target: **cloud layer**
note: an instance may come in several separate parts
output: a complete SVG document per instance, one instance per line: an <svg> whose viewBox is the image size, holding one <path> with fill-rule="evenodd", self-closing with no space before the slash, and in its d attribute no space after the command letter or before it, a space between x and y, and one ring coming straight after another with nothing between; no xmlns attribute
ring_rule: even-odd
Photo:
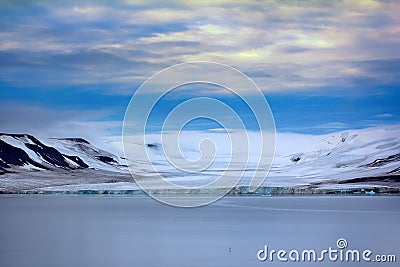
<svg viewBox="0 0 400 267"><path fill-rule="evenodd" d="M18 102L42 106L32 114L40 115L43 110L54 109L51 113L45 112L49 119L66 117L71 121L109 120L122 120L121 107L115 108L113 116L119 119L92 116L94 111L107 109L107 102L102 97L96 108L92 97L88 104L71 108L72 95L78 99L89 93L94 94L126 97L120 105L126 105L129 97L140 84L159 70L177 63L196 60L209 60L231 65L246 73L267 94L292 94L319 95L335 97L345 95L360 96L380 94L393 94L393 88L400 84L400 26L400 1L375 1L371 0L337 1L272 1L170 1L166 2L133 0L109 1L15 1L8 0L0 2L0 102L3 110L11 110L12 92L18 91ZM56 108L52 100L45 96L55 91L66 98L65 102L55 101L63 109L69 109L68 116ZM12 121L2 118L3 126L12 125ZM32 91L46 99L31 98ZM332 121L325 121L318 125L334 126ZM70 114L85 114L84 120ZM392 110L378 109L383 114L389 114ZM378 115L372 119L385 118L389 116ZM21 130L22 125L15 125L14 129ZM392 97L399 98L398 93Z"/></svg>
<svg viewBox="0 0 400 267"><path fill-rule="evenodd" d="M136 1L95 1L82 4L77 2L53 2L45 1L19 4L9 1L2 4L0 36L1 80L11 85L20 86L32 85L51 88L68 84L110 84L114 93L130 94L132 89L158 70L176 63L195 60L205 60L216 61L232 65L244 71L257 81L264 91L287 90L353 86L363 82L378 84L398 83L400 32L400 3L396 1L252 1L241 2L221 1L200 4L196 2L175 1L164 4Z"/></svg>

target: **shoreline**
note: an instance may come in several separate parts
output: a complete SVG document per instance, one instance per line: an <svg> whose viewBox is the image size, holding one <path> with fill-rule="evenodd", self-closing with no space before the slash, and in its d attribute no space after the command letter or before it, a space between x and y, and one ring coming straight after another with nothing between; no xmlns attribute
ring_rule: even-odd
<svg viewBox="0 0 400 267"><path fill-rule="evenodd" d="M373 186L359 187L349 187L327 188L319 188L296 186L298 187L270 187L264 186L257 188L254 192L249 191L249 187L245 186L241 186L235 187L228 192L225 196L262 196L266 197L277 196L305 196L328 195L333 195L372 196L380 195L389 196L400 196L400 188L396 187ZM101 190L91 189L65 190L51 190L31 189L29 190L21 190L17 191L13 190L0 190L0 195L134 195L147 195L147 193L140 189L105 189ZM195 194L200 196L205 195L211 195L216 194L222 190L226 192L226 189L219 189L207 190L194 188L192 189L171 190L169 189L154 189L150 190L151 193L157 195L183 196L191 194Z"/></svg>

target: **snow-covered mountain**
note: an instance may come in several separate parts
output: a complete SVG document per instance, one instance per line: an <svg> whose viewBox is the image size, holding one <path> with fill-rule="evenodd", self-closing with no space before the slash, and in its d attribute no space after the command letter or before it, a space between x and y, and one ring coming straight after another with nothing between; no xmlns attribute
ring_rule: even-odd
<svg viewBox="0 0 400 267"><path fill-rule="evenodd" d="M317 136L311 136L287 134L278 134L277 154L269 176L264 183L267 185L280 186L291 185L317 185L320 187L326 184L339 184L352 183L360 180L364 185L367 183L371 185L388 185L395 184L399 185L400 181L400 126L385 126L383 127L366 129L345 131L329 135Z"/></svg>
<svg viewBox="0 0 400 267"><path fill-rule="evenodd" d="M400 125L358 130L345 131L327 135L309 135L289 133L276 133L276 153L268 176L263 183L263 187L333 189L364 188L400 188ZM128 170L124 159L116 155L99 148L82 138L55 138L39 140L29 134L0 134L0 175L0 192L19 192L26 190L95 190L137 188ZM190 159L195 159L201 154L199 150L199 141L208 138L215 141L217 150L214 163L207 170L197 173L184 173L176 168L165 158L159 138L155 133L147 136L146 150L153 164L146 163L140 154L129 161L135 176L146 178L155 175L151 165L156 166L158 172L171 182L186 186L196 186L205 184L219 177L230 159L230 144L222 132L208 131L210 132L187 132L180 137L180 148L183 154ZM249 132L250 155L244 154L243 158L249 161L243 177L237 186L247 186L259 161L256 148L261 146L256 133ZM132 147L139 146L135 142Z"/></svg>
<svg viewBox="0 0 400 267"><path fill-rule="evenodd" d="M333 186L339 185L343 188L345 183L349 184L362 177L363 184L374 185L394 185L400 187L400 125L362 129L350 130L324 135L315 135L291 133L276 133L276 150L274 160L269 173L263 184L264 186L281 187L316 186L321 187L326 185ZM150 134L146 137L147 143L147 152L154 167L168 180L179 185L194 186L210 183L221 175L229 162L231 150L229 137L226 133L219 131L202 132L185 132L179 136L180 150L183 155L192 160L196 159L202 155L199 149L200 141L207 138L215 142L215 157L205 157L205 161L214 158L212 163L205 171L192 173L184 173L171 164L164 154L159 134ZM239 184L244 186L249 185L254 173L254 169L258 168L259 154L257 149L263 146L257 132L248 132L249 140L250 154L243 150L237 153L243 153L241 158L248 161L244 175ZM136 162L131 163L137 173L143 176L149 176L153 175L151 164L147 167L138 155ZM163 133L167 135L176 133Z"/></svg>
<svg viewBox="0 0 400 267"><path fill-rule="evenodd" d="M86 140L81 138L76 138L48 139L41 141L33 136L28 134L10 134L0 133L0 173L13 172L21 172L25 170L39 171L42 170L53 171L62 170L93 169L120 172L126 172L126 166L122 165L125 163L119 157L96 147Z"/></svg>

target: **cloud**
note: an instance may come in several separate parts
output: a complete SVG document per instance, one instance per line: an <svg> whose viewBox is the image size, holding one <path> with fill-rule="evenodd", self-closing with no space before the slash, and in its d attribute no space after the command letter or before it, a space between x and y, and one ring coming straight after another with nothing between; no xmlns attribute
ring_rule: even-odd
<svg viewBox="0 0 400 267"><path fill-rule="evenodd" d="M400 40L400 1L273 1L171 1L167 2L134 0L69 2L61 1L17 1L5 0L0 3L0 98L2 102L1 111L8 116L1 115L0 126L11 131L31 129L38 132L46 127L54 130L48 134L99 132L105 134L116 129L113 120L85 111L81 114L78 109L68 107L69 111L63 111L70 103L60 103L60 107L53 107L50 97L38 107L24 107L7 101L16 89L22 103L33 103L30 92L46 96L50 92L62 95L66 92L78 98L87 92L100 94L129 96L146 79L157 72L174 64L195 60L209 60L231 65L249 75L265 93L328 95L333 97L344 95L366 95L375 90L385 94L385 89L396 87L399 83L400 56L399 52ZM106 102L96 103L98 111L102 111ZM332 128L345 126L331 124L318 126ZM106 121L105 126L97 125L95 121ZM60 125L59 118L64 118L64 125ZM161 87L152 90L165 90Z"/></svg>
<svg viewBox="0 0 400 267"><path fill-rule="evenodd" d="M315 128L325 129L332 130L348 129L349 127L349 125L345 123L339 122L328 122L330 123L319 124L321 125L316 125Z"/></svg>
<svg viewBox="0 0 400 267"><path fill-rule="evenodd" d="M379 114L373 117L380 118L392 118L393 116L393 114L387 113L381 113L383 114Z"/></svg>
<svg viewBox="0 0 400 267"><path fill-rule="evenodd" d="M89 1L84 4L57 2L30 2L23 6L6 0L2 5L6 13L0 16L0 50L9 63L3 69L1 78L12 84L21 84L19 77L30 74L33 68L36 77L50 77L50 79L33 79L28 82L39 86L53 80L54 84L87 84L114 83L119 85L138 84L151 75L163 68L177 63L194 60L209 60L230 64L245 72L272 70L274 76L258 77L259 86L265 90L292 90L308 88L312 90L331 85L333 79L341 80L341 88L365 81L364 77L370 77L378 84L397 80L393 72L378 74L371 66L355 66L354 62L399 58L398 49L400 41L398 37L400 20L397 15L400 11L400 4L395 1L350 1L342 2L320 1L269 1L265 2L217 1L209 5L197 2L175 1L161 5L154 2L130 1ZM292 73L284 72L290 64ZM296 81L287 81L288 77L296 77ZM116 91L121 92L121 86L116 86Z"/></svg>
<svg viewBox="0 0 400 267"><path fill-rule="evenodd" d="M68 110L64 111L45 108L40 106L34 106L16 102L11 103L1 102L0 111L0 132L17 133L28 133L44 137L85 137L92 139L98 136L104 136L111 132L115 134L120 134L121 121L106 121L103 119L109 112L105 110L88 111L76 110Z"/></svg>

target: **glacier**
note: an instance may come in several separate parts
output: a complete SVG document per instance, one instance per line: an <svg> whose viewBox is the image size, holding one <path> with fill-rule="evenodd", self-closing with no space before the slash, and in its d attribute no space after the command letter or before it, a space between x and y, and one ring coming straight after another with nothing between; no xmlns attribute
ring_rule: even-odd
<svg viewBox="0 0 400 267"><path fill-rule="evenodd" d="M170 182L189 187L186 193L198 192L197 187L211 182L219 177L229 162L230 144L225 132L214 130L199 132L192 131L181 134L179 146L182 154L192 162L203 155L198 144L206 137L215 143L215 159L206 170L196 173L189 173L178 169L170 163L163 153L162 141L156 132L146 136L147 146L146 150L151 163L144 161L142 155L127 161L122 154L122 145L117 137L105 141L108 146L121 147L114 150L119 152L111 153L92 145L89 141L79 138L50 138L39 140L28 135L14 135L0 134L0 141L24 151L32 161L20 165L6 167L7 163L0 155L0 191L11 193L65 192L136 193L141 190L127 170L129 164L135 179L149 179L158 172ZM398 193L400 186L400 125L393 125L357 130L351 130L322 135L311 135L281 132L276 134L276 147L275 156L268 176L260 188L255 193L264 195L283 194L356 192L365 194L382 193ZM249 132L250 155L243 151L243 159L249 160L246 169L242 178L230 194L236 195L250 193L246 187L249 183L259 160L259 140L256 133ZM33 146L48 147L59 152L64 158L69 167L59 166L40 153L40 149L29 149ZM151 190L163 190L156 186Z"/></svg>

